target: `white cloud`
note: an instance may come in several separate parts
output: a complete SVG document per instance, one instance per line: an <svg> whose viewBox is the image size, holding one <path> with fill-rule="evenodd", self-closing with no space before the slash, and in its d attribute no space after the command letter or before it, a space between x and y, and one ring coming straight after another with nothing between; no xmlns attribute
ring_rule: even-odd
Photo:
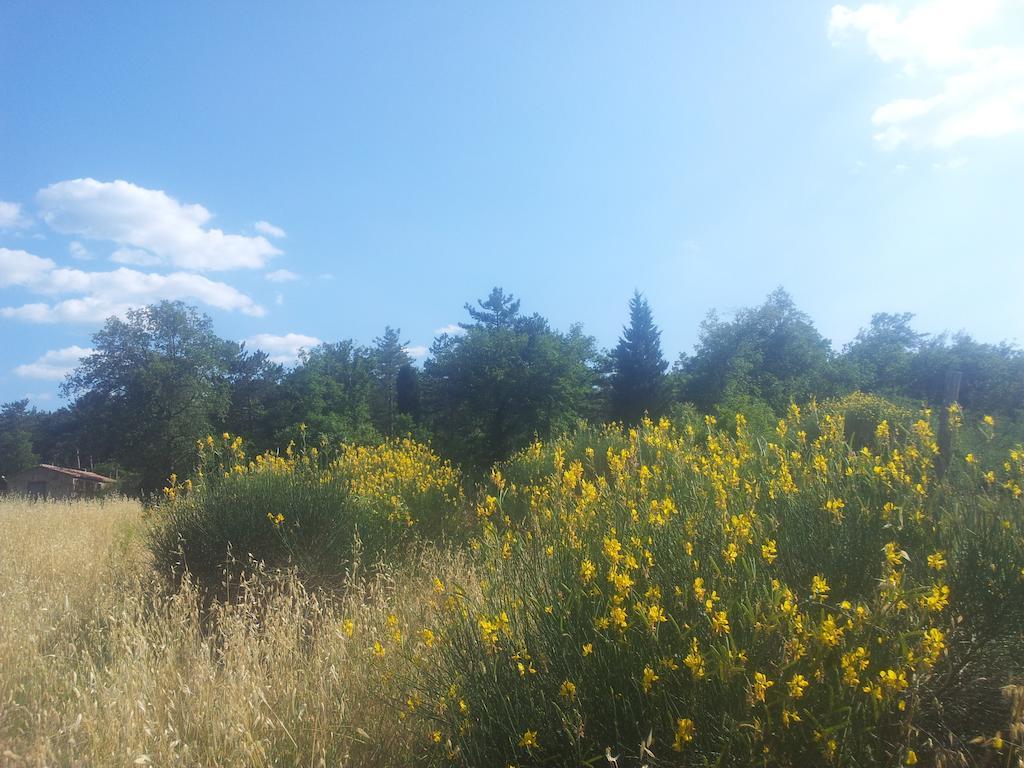
<svg viewBox="0 0 1024 768"><path fill-rule="evenodd" d="M429 350L426 346L416 345L411 345L403 348L406 353L411 357L415 359L420 359L427 356Z"/></svg>
<svg viewBox="0 0 1024 768"><path fill-rule="evenodd" d="M832 8L828 34L835 45L851 34L862 34L870 50L883 62L901 65L902 79L919 93L892 100L876 108L871 120L876 127L875 140L883 149L893 149L903 144L946 149L966 139L993 138L1024 132L1024 46L997 43L999 33L1013 27L1004 21L1024 9L1024 0L927 0L904 12L890 4L865 3L855 10L840 4ZM984 44L977 42L984 35L988 35Z"/></svg>
<svg viewBox="0 0 1024 768"><path fill-rule="evenodd" d="M48 351L32 363L19 365L14 370L15 374L21 377L57 381L61 380L76 367L81 359L93 353L92 349L75 346L60 349Z"/></svg>
<svg viewBox="0 0 1024 768"><path fill-rule="evenodd" d="M200 271L264 267L269 259L281 252L264 237L227 234L219 229L206 227L213 215L201 205L181 203L160 190L147 189L123 180L104 182L87 178L58 182L39 191L37 198L43 220L58 232L94 239L111 240L123 248L142 249L161 261L181 269Z"/></svg>
<svg viewBox="0 0 1024 768"><path fill-rule="evenodd" d="M280 291L275 294L274 304L278 306L283 306L285 302L284 296Z"/></svg>
<svg viewBox="0 0 1024 768"><path fill-rule="evenodd" d="M34 403L38 403L40 404L49 402L54 400L54 394L49 392L43 392L39 393L26 393L22 396Z"/></svg>
<svg viewBox="0 0 1024 768"><path fill-rule="evenodd" d="M71 241L68 246L70 255L74 259L87 261L93 258L89 250L81 243L77 241Z"/></svg>
<svg viewBox="0 0 1024 768"><path fill-rule="evenodd" d="M254 229L259 232L268 236L276 238L282 238L286 237L286 233L283 229L272 224L264 220L259 220L254 225Z"/></svg>
<svg viewBox="0 0 1024 768"><path fill-rule="evenodd" d="M17 203L0 201L0 230L7 229L15 229L25 227L30 223L28 219L22 212L21 204Z"/></svg>
<svg viewBox="0 0 1024 768"><path fill-rule="evenodd" d="M435 335L439 336L447 334L450 335L460 335L465 333L465 329L457 324L449 324L435 330Z"/></svg>
<svg viewBox="0 0 1024 768"><path fill-rule="evenodd" d="M266 280L277 283L296 281L300 277L295 273L286 269L279 269L265 274L264 276Z"/></svg>
<svg viewBox="0 0 1024 768"><path fill-rule="evenodd" d="M165 299L191 301L227 311L238 311L251 316L263 316L264 310L249 297L228 284L210 280L204 276L180 272L167 274L145 273L125 268L102 272L88 272L78 269L60 268L52 261L26 252L0 248L0 287L19 287L37 295L58 296L68 293L75 296L50 304L42 302L0 308L0 316L40 323L67 322L99 322L112 315L123 316L129 309Z"/></svg>
<svg viewBox="0 0 1024 768"><path fill-rule="evenodd" d="M16 286L27 286L39 280L46 274L55 269L56 265L52 260L39 257L22 250L12 250L5 248L0 248L0 288Z"/></svg>
<svg viewBox="0 0 1024 768"><path fill-rule="evenodd" d="M162 262L161 258L147 251L134 248L120 248L111 253L110 260L116 263L129 265L146 266L157 266Z"/></svg>
<svg viewBox="0 0 1024 768"><path fill-rule="evenodd" d="M248 338L245 343L248 347L262 350L268 354L273 362L287 365L294 364L298 359L300 350L309 350L321 344L321 340L315 337L296 333L289 333L282 335L262 333Z"/></svg>

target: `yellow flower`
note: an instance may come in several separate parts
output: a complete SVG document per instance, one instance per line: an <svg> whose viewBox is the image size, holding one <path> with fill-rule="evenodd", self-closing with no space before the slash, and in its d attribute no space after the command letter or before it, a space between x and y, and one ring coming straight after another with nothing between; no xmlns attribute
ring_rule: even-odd
<svg viewBox="0 0 1024 768"><path fill-rule="evenodd" d="M436 730L431 732L431 740L435 743L441 743L442 735L440 731Z"/></svg>
<svg viewBox="0 0 1024 768"><path fill-rule="evenodd" d="M867 650L863 647L858 647L853 651L843 654L841 658L841 664L843 675L843 681L851 687L855 687L860 683L859 673L867 669L869 662L867 656Z"/></svg>
<svg viewBox="0 0 1024 768"><path fill-rule="evenodd" d="M622 547L620 542L613 536L604 538L604 553L612 563L618 563L620 559Z"/></svg>
<svg viewBox="0 0 1024 768"><path fill-rule="evenodd" d="M933 554L927 556L927 561L928 567L936 571L941 571L946 567L947 563L942 552L938 551Z"/></svg>
<svg viewBox="0 0 1024 768"><path fill-rule="evenodd" d="M577 689L575 684L567 679L561 685L559 691L560 696L567 701L571 701L575 699Z"/></svg>
<svg viewBox="0 0 1024 768"><path fill-rule="evenodd" d="M932 627L926 630L923 636L922 643L924 654L924 662L929 665L936 663L945 647L945 637L943 632L937 628Z"/></svg>
<svg viewBox="0 0 1024 768"><path fill-rule="evenodd" d="M837 522L842 520L844 515L842 510L845 508L845 503L842 499L836 498L831 498L826 501L824 508L825 510L831 513Z"/></svg>
<svg viewBox="0 0 1024 768"><path fill-rule="evenodd" d="M614 606L609 613L609 618L612 624L623 631L627 628L627 618L626 611L620 606Z"/></svg>
<svg viewBox="0 0 1024 768"><path fill-rule="evenodd" d="M382 644L378 641L375 641L372 650L373 654L377 657L382 658L386 655L386 651Z"/></svg>
<svg viewBox="0 0 1024 768"><path fill-rule="evenodd" d="M778 552L777 547L777 542L773 539L769 539L762 545L761 550L763 559L769 564L773 563L777 557Z"/></svg>
<svg viewBox="0 0 1024 768"><path fill-rule="evenodd" d="M917 764L918 760L916 753L913 749L908 749L907 754L905 761L905 765L912 766Z"/></svg>
<svg viewBox="0 0 1024 768"><path fill-rule="evenodd" d="M435 636L433 632L428 628L421 629L420 635L424 643L428 647L433 647L435 640Z"/></svg>
<svg viewBox="0 0 1024 768"><path fill-rule="evenodd" d="M801 698L804 692L804 689L808 687L809 683L805 677L801 674L798 673L793 675L793 676L787 684L790 696L795 699Z"/></svg>
<svg viewBox="0 0 1024 768"><path fill-rule="evenodd" d="M524 732L519 741L519 746L527 748L527 749L540 747L537 738L537 732L532 730L528 730Z"/></svg>
<svg viewBox="0 0 1024 768"><path fill-rule="evenodd" d="M735 542L730 542L722 553L723 558L727 563L731 564L735 562L739 554L738 548Z"/></svg>
<svg viewBox="0 0 1024 768"><path fill-rule="evenodd" d="M941 611L948 605L950 591L948 586L944 585L934 585L931 591L928 595L922 596L919 601L920 605L930 611L935 612Z"/></svg>
<svg viewBox="0 0 1024 768"><path fill-rule="evenodd" d="M770 687L774 686L774 682L768 679L764 673L760 672L756 672L754 676L754 680L751 691L753 699L761 702L765 702L765 694Z"/></svg>
<svg viewBox="0 0 1024 768"><path fill-rule="evenodd" d="M829 614L822 623L820 630L820 638L823 644L828 647L836 647L842 639L844 630L837 625L833 617Z"/></svg>
<svg viewBox="0 0 1024 768"><path fill-rule="evenodd" d="M596 573L596 566L588 559L584 559L580 565L580 577L584 583L591 581L594 577Z"/></svg>
<svg viewBox="0 0 1024 768"><path fill-rule="evenodd" d="M352 619L344 619L342 625L343 632L350 638L354 635L355 625Z"/></svg>
<svg viewBox="0 0 1024 768"><path fill-rule="evenodd" d="M659 605L653 604L646 610L645 618L648 624L649 628L653 631L657 628L659 624L668 621L664 611Z"/></svg>
<svg viewBox="0 0 1024 768"><path fill-rule="evenodd" d="M972 464L976 463L976 459L973 453L969 453L965 455L965 463Z"/></svg>
<svg viewBox="0 0 1024 768"><path fill-rule="evenodd" d="M582 654L585 658L593 653L593 643L587 643L582 646Z"/></svg>
<svg viewBox="0 0 1024 768"><path fill-rule="evenodd" d="M681 752L686 744L694 740L696 731L694 721L688 718L678 718L673 746L673 748L676 752Z"/></svg>
<svg viewBox="0 0 1024 768"><path fill-rule="evenodd" d="M683 661L695 678L702 678L705 674L704 658L701 654L699 644L697 638L693 637L691 641L691 646L690 651Z"/></svg>
<svg viewBox="0 0 1024 768"><path fill-rule="evenodd" d="M694 579L693 586L695 596L698 601L703 601L706 593L705 591L703 578L698 577Z"/></svg>
<svg viewBox="0 0 1024 768"><path fill-rule="evenodd" d="M899 549L895 542L889 542L884 545L883 550L887 563L892 567L896 567L902 564L908 557L905 551Z"/></svg>
<svg viewBox="0 0 1024 768"><path fill-rule="evenodd" d="M643 673L643 682L642 680L643 689L645 693L649 692L654 683L658 681L660 678L650 666L645 666Z"/></svg>
<svg viewBox="0 0 1024 768"><path fill-rule="evenodd" d="M995 423L994 418L990 415L983 416L983 421L986 425L990 427L994 427Z"/></svg>
<svg viewBox="0 0 1024 768"><path fill-rule="evenodd" d="M827 580L823 576L815 575L812 579L811 591L813 599L820 600L826 598L830 590Z"/></svg>
<svg viewBox="0 0 1024 768"><path fill-rule="evenodd" d="M711 617L711 622L712 630L717 634L729 634L730 628L727 612L723 610L714 613Z"/></svg>

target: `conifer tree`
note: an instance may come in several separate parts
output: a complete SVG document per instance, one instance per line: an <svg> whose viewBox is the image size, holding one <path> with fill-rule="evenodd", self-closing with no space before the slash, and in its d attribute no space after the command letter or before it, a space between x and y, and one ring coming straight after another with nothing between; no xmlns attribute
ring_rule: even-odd
<svg viewBox="0 0 1024 768"><path fill-rule="evenodd" d="M398 413L398 382L402 369L411 364L411 358L406 351L407 343L401 340L400 331L387 325L382 336L375 339L372 353L373 373L375 381L375 390L372 406L375 424L378 430L389 437L396 433L396 417Z"/></svg>
<svg viewBox="0 0 1024 768"><path fill-rule="evenodd" d="M649 304L639 291L635 291L629 305L630 320L611 355L612 370L611 377L611 397L612 419L629 424L636 424L646 413L652 416L660 415L667 395L665 374L668 364L662 354L660 342L660 331L654 323Z"/></svg>

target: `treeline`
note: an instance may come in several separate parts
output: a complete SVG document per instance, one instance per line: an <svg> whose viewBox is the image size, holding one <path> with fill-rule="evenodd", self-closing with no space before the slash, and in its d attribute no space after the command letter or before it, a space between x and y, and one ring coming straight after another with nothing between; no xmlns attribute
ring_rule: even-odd
<svg viewBox="0 0 1024 768"><path fill-rule="evenodd" d="M389 327L367 347L349 339L306 350L292 369L273 362L266 353L217 337L209 317L180 302L165 302L130 312L124 319L110 318L93 337L93 351L61 386L71 405L52 412L35 410L25 400L0 405L0 472L10 475L39 461L84 466L121 476L128 490L152 491L162 486L170 472L191 472L197 439L220 431L244 435L256 448L282 448L292 439L372 442L388 436L411 434L471 471L504 459L537 436L549 436L582 420L636 422L646 413L655 417L685 406L727 418L738 411L768 429L792 402L835 397L857 390L916 403L941 403L948 371L961 373L960 402L966 409L1018 420L1024 407L1024 352L1013 345L980 343L966 334L930 336L913 330L911 314L878 314L838 353L783 290L774 291L760 307L742 310L727 320L712 312L701 325L696 349L668 366L650 306L638 292L629 302L629 317L616 347L603 351L579 324L560 332L539 314L525 314L513 296L496 287L486 299L465 306L468 316L458 332L437 337L421 369L408 355L400 331Z"/></svg>

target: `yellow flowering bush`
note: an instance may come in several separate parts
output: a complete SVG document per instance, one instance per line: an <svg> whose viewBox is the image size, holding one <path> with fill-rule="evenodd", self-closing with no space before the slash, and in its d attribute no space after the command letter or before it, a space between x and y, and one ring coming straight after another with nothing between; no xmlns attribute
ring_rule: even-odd
<svg viewBox="0 0 1024 768"><path fill-rule="evenodd" d="M324 440L315 445L289 445L282 453L262 453L248 458L243 438L227 434L209 437L198 442L199 464L195 479L180 483L173 476L154 515L151 545L159 565L179 573L186 569L202 583L217 584L228 554L243 562L250 557L271 566L296 565L305 577L331 578L344 572L356 541L371 561L404 543L425 538L464 538L467 530L462 480L457 470L426 447L410 439L397 439L370 446L332 445Z"/></svg>
<svg viewBox="0 0 1024 768"><path fill-rule="evenodd" d="M469 765L600 764L758 765L900 765L912 758L964 760L1009 721L1008 706L998 691L1024 669L1024 450L995 469L964 463L939 480L934 468L938 447L930 419L899 415L874 424L870 442L851 447L841 411L792 408L769 439L751 437L741 416L727 432L710 417L702 424L644 423L635 429L591 428L547 444L537 443L493 472L475 512L483 530L474 543L483 592L471 598L454 592L435 628L438 668L417 684L422 700L441 703L423 714L442 735L437 762Z"/></svg>

